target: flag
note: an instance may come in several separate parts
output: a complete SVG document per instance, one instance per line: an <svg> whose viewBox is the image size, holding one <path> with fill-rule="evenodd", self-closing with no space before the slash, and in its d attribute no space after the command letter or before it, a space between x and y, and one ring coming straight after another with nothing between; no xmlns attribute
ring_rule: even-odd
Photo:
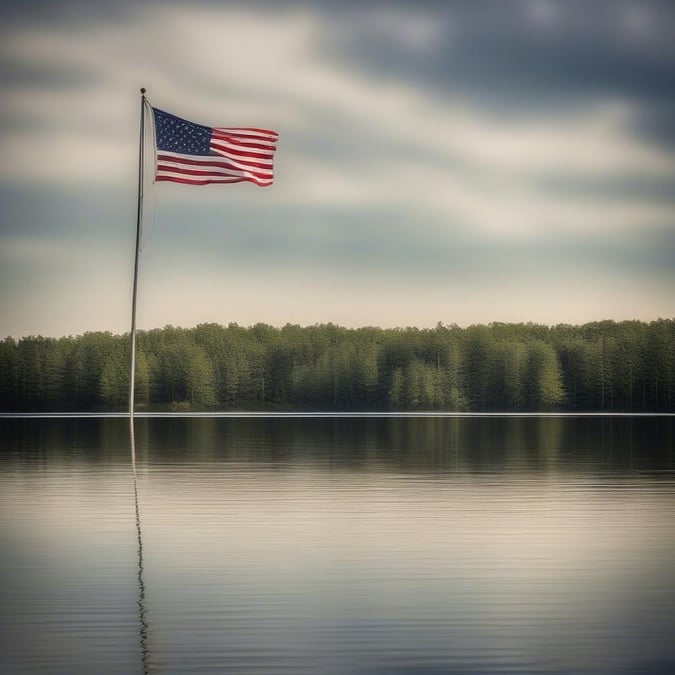
<svg viewBox="0 0 675 675"><path fill-rule="evenodd" d="M156 180L196 185L204 185L212 183L233 183L249 181L261 186L271 185L273 181L273 160L278 134L273 131L255 128L242 128L210 127L190 122L153 107L156 145Z"/></svg>

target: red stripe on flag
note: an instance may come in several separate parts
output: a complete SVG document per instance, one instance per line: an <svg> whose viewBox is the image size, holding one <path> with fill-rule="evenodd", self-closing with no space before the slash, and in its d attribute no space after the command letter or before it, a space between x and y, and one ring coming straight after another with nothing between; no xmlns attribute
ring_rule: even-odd
<svg viewBox="0 0 675 675"><path fill-rule="evenodd" d="M249 162L241 160L234 160L227 162L219 159L220 155L211 157L196 157L193 159L182 156L178 157L164 154L159 154L157 157L158 161L169 162L189 166L217 167L227 169L231 168L236 170L247 171L250 169L262 169L263 171L254 172L271 176L273 172L272 164Z"/></svg>

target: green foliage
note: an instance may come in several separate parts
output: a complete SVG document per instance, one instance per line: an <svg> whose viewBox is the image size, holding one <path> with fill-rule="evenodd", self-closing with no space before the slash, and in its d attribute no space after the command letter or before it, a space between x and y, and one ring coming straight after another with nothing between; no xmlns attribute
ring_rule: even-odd
<svg viewBox="0 0 675 675"><path fill-rule="evenodd" d="M136 373L136 406L172 410L240 409L341 410L545 411L550 410L618 411L673 411L675 380L675 321L660 320L649 323L602 321L581 326L496 323L463 328L439 324L433 329L382 329L374 327L348 329L331 324L304 327L288 324L279 329L262 323L250 326L203 324L191 329L171 327L138 333ZM0 341L0 409L10 411L74 410L125 410L128 404L130 336L98 332L58 339L35 336Z"/></svg>
<svg viewBox="0 0 675 675"><path fill-rule="evenodd" d="M556 408L564 399L561 374L555 350L552 346L540 340L536 340L528 344L524 375L525 407L530 410L551 410Z"/></svg>

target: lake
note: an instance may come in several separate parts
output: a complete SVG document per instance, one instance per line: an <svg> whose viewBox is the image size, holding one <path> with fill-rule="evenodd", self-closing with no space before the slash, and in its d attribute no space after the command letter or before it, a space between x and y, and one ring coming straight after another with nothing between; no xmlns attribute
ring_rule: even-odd
<svg viewBox="0 0 675 675"><path fill-rule="evenodd" d="M0 673L22 673L198 673L350 675L641 674L675 673L675 417L517 417L188 417L136 418L133 463L127 419L0 419Z"/></svg>

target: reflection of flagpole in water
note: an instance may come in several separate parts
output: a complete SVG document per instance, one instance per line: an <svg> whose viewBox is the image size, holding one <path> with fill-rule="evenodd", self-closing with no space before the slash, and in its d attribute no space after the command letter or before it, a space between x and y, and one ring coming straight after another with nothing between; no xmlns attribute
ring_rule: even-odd
<svg viewBox="0 0 675 675"><path fill-rule="evenodd" d="M146 616L145 601L145 588L143 578L143 550L138 495L136 463L134 419L132 415L130 418L130 439L133 480L135 504L135 514L138 548L138 569L137 573L139 596L138 601L139 627L139 633L143 671L144 675L150 674L149 663L149 654L147 645L148 631L148 625Z"/></svg>

